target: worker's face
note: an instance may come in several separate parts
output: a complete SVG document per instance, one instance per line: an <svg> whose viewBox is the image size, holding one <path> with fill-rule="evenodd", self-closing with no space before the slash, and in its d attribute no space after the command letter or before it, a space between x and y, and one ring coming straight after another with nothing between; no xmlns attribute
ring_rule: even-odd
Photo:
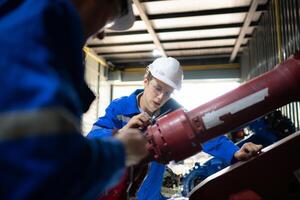
<svg viewBox="0 0 300 200"><path fill-rule="evenodd" d="M150 80L149 80L145 78L144 81L144 98L146 106L149 111L154 112L166 103L169 99L174 89L170 86L159 80L155 78L153 78Z"/></svg>

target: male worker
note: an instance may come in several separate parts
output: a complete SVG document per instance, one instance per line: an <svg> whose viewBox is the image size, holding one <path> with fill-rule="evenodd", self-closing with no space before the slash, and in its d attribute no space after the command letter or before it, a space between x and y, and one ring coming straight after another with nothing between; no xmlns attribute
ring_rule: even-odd
<svg viewBox="0 0 300 200"><path fill-rule="evenodd" d="M97 138L89 140L80 134L80 120L83 112L88 108L93 96L84 82L84 73L82 51L85 40L94 33L103 28L108 22L115 21L114 27L118 29L130 28L134 18L129 1L125 0L1 0L0 5L0 83L1 87L0 102L0 199L4 200L41 199L95 199L103 190L108 185L118 181L125 165L129 166L137 163L146 156L145 141L138 129L129 129L117 134L115 138Z"/></svg>
<svg viewBox="0 0 300 200"><path fill-rule="evenodd" d="M178 61L171 57L166 58L158 58L148 66L143 82L144 86L144 90L137 90L129 96L123 97L115 100L110 104L106 110L106 114L98 119L88 137L95 138L107 136L111 136L113 129L127 130L130 128L134 128L138 127L143 129L150 123L151 119L177 109L181 106L174 100L170 96L174 89L180 90L183 75L183 71ZM256 154L262 147L261 145L256 145L252 143L247 143L240 149L236 146L225 136L222 136L203 144L203 151L204 151L212 155L225 160L228 164L235 160L240 160L247 159ZM165 166L156 162L152 162L148 171L148 175L141 186L137 194L137 200L157 200L161 198L160 188L161 188ZM110 193L115 193L114 189L110 189ZM114 188L116 190L121 187L118 186Z"/></svg>

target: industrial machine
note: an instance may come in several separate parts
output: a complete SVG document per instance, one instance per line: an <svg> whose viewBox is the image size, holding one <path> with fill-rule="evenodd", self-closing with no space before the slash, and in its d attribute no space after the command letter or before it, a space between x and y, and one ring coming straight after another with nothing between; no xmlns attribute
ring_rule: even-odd
<svg viewBox="0 0 300 200"><path fill-rule="evenodd" d="M219 97L188 112L179 109L158 119L154 125L148 127L146 135L148 142L147 147L152 159L162 163L167 163L173 160L179 161L191 156L201 151L201 144L213 138L225 133L239 128L261 116L266 114L282 106L295 101L299 101L300 95L300 54L297 53L277 66L272 70L260 76L245 83L239 87ZM234 165L224 169L211 177L200 183L189 195L191 200L195 199L233 199L231 195L239 194L243 195L243 190L249 195L253 195L253 199L273 199L278 197L286 199L296 199L300 197L300 163L300 159L292 154L300 151L300 131L264 149L260 155L245 162L239 162ZM276 183L276 175L279 179ZM290 191L294 189L296 192Z"/></svg>
<svg viewBox="0 0 300 200"><path fill-rule="evenodd" d="M188 195L190 200L209 199L218 199L241 200L249 199L253 200L270 199L281 199L296 200L300 199L300 161L298 153L300 150L300 133L299 131L263 149L262 150L261 154L247 161L242 162L238 162L208 177L195 187Z"/></svg>
<svg viewBox="0 0 300 200"><path fill-rule="evenodd" d="M256 144L260 144L266 147L294 133L296 130L295 126L290 119L282 115L281 111L276 110L250 123L245 127L239 130L233 131L228 134L233 141L237 143L235 144L240 147L247 142L251 142ZM202 164L196 162L195 165L188 174L185 175L183 179L183 190L182 192L183 196L187 196L192 190L196 186L208 177L223 169L229 165L221 159L214 157Z"/></svg>
<svg viewBox="0 0 300 200"><path fill-rule="evenodd" d="M182 194L183 196L187 196L189 192L191 192L193 188L194 188L208 177L213 174L228 166L227 164L220 159L216 158L212 158L206 162L202 164L196 162L194 166L189 173L184 176L183 183L183 187Z"/></svg>
<svg viewBox="0 0 300 200"><path fill-rule="evenodd" d="M148 141L147 148L153 159L162 163L167 163L173 160L179 161L198 153L201 149L201 144L215 137L237 128L273 110L289 103L300 99L300 54L296 54L279 65L272 70L256 78L249 81L237 88L221 96L190 111L186 112L181 108L164 116L157 120L155 124L148 127L146 136Z"/></svg>

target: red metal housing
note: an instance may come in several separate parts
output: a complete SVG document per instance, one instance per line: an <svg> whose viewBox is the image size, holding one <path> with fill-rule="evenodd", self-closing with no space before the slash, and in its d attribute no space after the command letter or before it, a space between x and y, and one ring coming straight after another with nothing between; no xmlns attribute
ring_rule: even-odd
<svg viewBox="0 0 300 200"><path fill-rule="evenodd" d="M237 128L275 109L294 101L300 100L300 54L297 54L283 62L272 70L262 75L243 84L237 88L215 99L188 112L186 112L180 109L166 115L158 120L155 125L148 127L147 132L147 137L148 141L147 148L153 158L159 162L166 163L173 160L178 161L193 155L201 150L201 144L217 136L224 134L229 131Z"/></svg>

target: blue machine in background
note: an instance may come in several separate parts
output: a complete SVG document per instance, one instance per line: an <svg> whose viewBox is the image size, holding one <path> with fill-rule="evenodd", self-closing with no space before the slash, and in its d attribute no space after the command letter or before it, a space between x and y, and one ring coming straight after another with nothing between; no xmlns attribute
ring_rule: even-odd
<svg viewBox="0 0 300 200"><path fill-rule="evenodd" d="M265 116L258 119L248 124L245 128L229 133L228 135L237 146L241 147L244 143L248 142L252 142L257 144L261 144L265 147L295 132L296 128L290 119L282 115L281 111L276 110L270 113ZM183 188L182 195L185 196L198 184L209 176L219 171L228 166L223 160L216 158L212 158L203 164L195 163L195 165L191 171L183 177Z"/></svg>
<svg viewBox="0 0 300 200"><path fill-rule="evenodd" d="M183 189L182 194L183 196L187 196L187 195L194 187L205 179L209 176L215 173L228 166L223 160L217 158L213 158L209 160L202 165L199 163L195 163L195 165L193 169L185 176L184 175L183 184Z"/></svg>

